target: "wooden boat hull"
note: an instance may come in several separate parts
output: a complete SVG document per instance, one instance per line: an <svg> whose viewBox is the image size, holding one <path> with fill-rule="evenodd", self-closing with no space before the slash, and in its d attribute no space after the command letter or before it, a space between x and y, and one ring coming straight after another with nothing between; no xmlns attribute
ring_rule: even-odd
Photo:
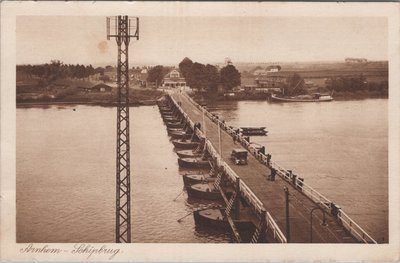
<svg viewBox="0 0 400 263"><path fill-rule="evenodd" d="M163 120L166 122L180 122L180 119L179 118L174 116L168 115L167 117L163 116Z"/></svg>
<svg viewBox="0 0 400 263"><path fill-rule="evenodd" d="M168 128L167 126L167 132L169 136L171 133L180 132L184 132L185 130L181 128Z"/></svg>
<svg viewBox="0 0 400 263"><path fill-rule="evenodd" d="M216 180L215 177L210 177L209 175L205 174L187 174L189 175L184 175L182 176L185 188L195 184L199 184L209 182L213 182Z"/></svg>
<svg viewBox="0 0 400 263"><path fill-rule="evenodd" d="M166 111L168 110L163 110L162 112L160 109L160 113L163 117L164 115L167 116L173 116L175 114L174 111L170 110Z"/></svg>
<svg viewBox="0 0 400 263"><path fill-rule="evenodd" d="M173 131L168 133L171 138L176 139L188 139L192 137L192 134L187 133L183 131Z"/></svg>
<svg viewBox="0 0 400 263"><path fill-rule="evenodd" d="M176 112L172 109L165 109L163 110L159 109L159 110L162 116L163 115L174 115Z"/></svg>
<svg viewBox="0 0 400 263"><path fill-rule="evenodd" d="M202 153L200 152L193 152L193 150L178 150L180 151L176 151L176 155L177 153L178 157L183 158L190 158L201 157L202 155Z"/></svg>
<svg viewBox="0 0 400 263"><path fill-rule="evenodd" d="M168 105L159 105L159 110L162 111L172 111L174 108L171 106L167 104Z"/></svg>
<svg viewBox="0 0 400 263"><path fill-rule="evenodd" d="M201 158L178 158L178 163L180 167L185 168L191 168L202 169L206 169L211 168L211 166L208 160L204 160Z"/></svg>
<svg viewBox="0 0 400 263"><path fill-rule="evenodd" d="M198 184L194 184L187 187L186 186L187 193L190 198L202 199L207 200L221 200L222 198L221 194L219 190L213 189L206 183L202 183Z"/></svg>
<svg viewBox="0 0 400 263"><path fill-rule="evenodd" d="M211 208L203 210L193 212L195 222L196 224L201 225L211 226L216 228L230 230L230 226L224 215L223 210L224 209L214 208ZM235 224L240 230L253 229L255 228L254 224L250 221L244 220L234 220Z"/></svg>
<svg viewBox="0 0 400 263"><path fill-rule="evenodd" d="M181 122L181 118L174 117L170 117L166 118L163 117L163 121L166 122Z"/></svg>
<svg viewBox="0 0 400 263"><path fill-rule="evenodd" d="M268 132L266 131L261 131L257 132L255 131L253 132L242 132L241 134L244 136L266 136Z"/></svg>
<svg viewBox="0 0 400 263"><path fill-rule="evenodd" d="M171 112L175 109L174 108L167 106L159 106L159 111L162 112Z"/></svg>
<svg viewBox="0 0 400 263"><path fill-rule="evenodd" d="M263 136L267 135L268 131L265 130L265 127L259 127L257 128L241 128L241 134L245 136Z"/></svg>
<svg viewBox="0 0 400 263"><path fill-rule="evenodd" d="M172 140L172 142L177 149L194 149L199 146L199 142L186 141L176 140Z"/></svg>
<svg viewBox="0 0 400 263"><path fill-rule="evenodd" d="M166 126L169 128L181 128L181 130L184 126L185 125L180 122L165 122Z"/></svg>
<svg viewBox="0 0 400 263"><path fill-rule="evenodd" d="M273 101L284 102L328 102L333 100L333 98L331 97L327 98L311 99L313 98L308 99L294 98L286 98L274 96L271 96L271 98Z"/></svg>

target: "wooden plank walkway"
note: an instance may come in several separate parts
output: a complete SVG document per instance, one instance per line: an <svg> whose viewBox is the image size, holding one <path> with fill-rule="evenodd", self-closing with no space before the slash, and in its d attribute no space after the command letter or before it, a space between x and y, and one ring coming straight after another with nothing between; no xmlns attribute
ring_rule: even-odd
<svg viewBox="0 0 400 263"><path fill-rule="evenodd" d="M262 202L266 210L270 213L281 230L286 236L286 224L285 199L284 186L289 189L290 196L289 200L290 216L290 243L310 243L310 238L311 210L316 207L315 203L294 188L293 185L277 176L275 181L268 181L267 177L271 172L269 168L262 164L253 156L249 154L248 161L248 165L237 166L230 161L230 154L233 148L243 148L239 143L235 143L229 134L221 129L221 139L222 157L230 166L241 179L255 194ZM353 243L358 241L348 233L344 227L340 225L330 213L326 213L326 218L327 226L322 226L322 212L318 209L313 212L313 231L312 238L314 243ZM203 124L203 117L202 112L191 103L186 97L179 93L174 93L170 95L179 103L181 107L192 121ZM219 140L218 127L214 122L205 116L205 130L203 126L201 129L217 151L219 148Z"/></svg>

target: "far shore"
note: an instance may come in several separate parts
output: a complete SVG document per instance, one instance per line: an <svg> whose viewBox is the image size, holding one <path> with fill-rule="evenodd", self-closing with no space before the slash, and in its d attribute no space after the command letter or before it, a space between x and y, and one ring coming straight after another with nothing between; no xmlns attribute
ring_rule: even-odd
<svg viewBox="0 0 400 263"><path fill-rule="evenodd" d="M23 108L39 106L63 106L84 105L96 106L109 107L115 107L118 105L117 102L106 102L92 101L94 102L86 101L31 101L29 102L17 102L16 104L17 108ZM131 102L130 101L129 106L147 106L156 105L156 100L146 100L144 101L137 101Z"/></svg>

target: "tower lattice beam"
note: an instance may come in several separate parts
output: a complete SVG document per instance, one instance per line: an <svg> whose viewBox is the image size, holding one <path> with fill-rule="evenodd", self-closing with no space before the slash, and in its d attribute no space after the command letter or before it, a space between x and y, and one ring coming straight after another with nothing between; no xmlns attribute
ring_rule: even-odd
<svg viewBox="0 0 400 263"><path fill-rule="evenodd" d="M130 38L134 37L138 40L138 18L135 18L135 25L133 25L135 33L131 35L132 26L131 23L132 19L127 16L119 16L111 18L107 18L107 38L114 37L116 40L118 48L117 75L118 93L117 104L117 138L116 161L116 243L131 243L131 214L130 191L130 144L129 121L129 58L128 54Z"/></svg>

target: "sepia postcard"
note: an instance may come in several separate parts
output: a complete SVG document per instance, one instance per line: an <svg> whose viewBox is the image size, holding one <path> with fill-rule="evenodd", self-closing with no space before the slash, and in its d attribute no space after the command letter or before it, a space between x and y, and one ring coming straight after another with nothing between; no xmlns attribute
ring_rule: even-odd
<svg viewBox="0 0 400 263"><path fill-rule="evenodd" d="M399 202L400 46L400 4L394 3L201 2L5 2L1 3L1 197L0 259L6 261L151 261L176 262L187 261L262 262L366 261L391 262L400 260Z"/></svg>

